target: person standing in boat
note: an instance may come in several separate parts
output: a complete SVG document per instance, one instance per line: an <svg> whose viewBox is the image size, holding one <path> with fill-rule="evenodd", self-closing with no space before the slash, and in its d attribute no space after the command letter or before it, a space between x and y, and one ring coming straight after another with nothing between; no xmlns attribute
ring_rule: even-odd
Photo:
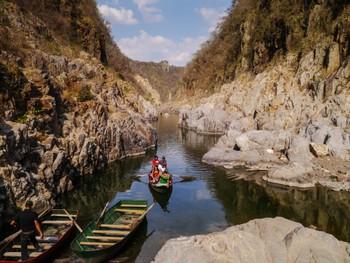
<svg viewBox="0 0 350 263"><path fill-rule="evenodd" d="M38 242L35 236L35 230L37 230L40 235L40 239L44 238L42 233L38 219L38 214L32 210L33 202L28 200L25 205L25 209L21 212L17 214L10 224L14 226L19 225L22 231L21 236L21 257L22 261L29 259L28 250L29 239L35 247L36 251L41 252L42 250L41 246L39 246Z"/></svg>

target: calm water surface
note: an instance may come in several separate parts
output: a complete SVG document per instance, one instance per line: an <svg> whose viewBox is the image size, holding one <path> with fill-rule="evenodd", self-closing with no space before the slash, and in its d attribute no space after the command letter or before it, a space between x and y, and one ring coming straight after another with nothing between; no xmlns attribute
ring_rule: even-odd
<svg viewBox="0 0 350 263"><path fill-rule="evenodd" d="M147 199L150 205L155 198L159 201L147 216L147 222L128 250L113 260L120 262L149 262L153 260L157 253L167 240L175 237L210 233L223 230L230 226L244 223L252 219L259 218L281 216L301 223L306 226L312 226L335 235L339 239L350 242L350 222L349 218L350 194L346 192L334 192L321 187L307 190L301 190L267 185L261 181L261 173L250 172L239 169L228 171L202 163L201 158L217 141L219 137L215 136L201 135L191 131L182 130L177 127L177 116L162 117L154 124L158 131L159 140L157 149L149 151L145 156L127 159L109 166L108 170L91 177L85 178L74 190L63 196L57 201L60 207L79 209L80 213L80 218L78 222L82 227L86 226L90 220L97 217L108 200L111 206L122 199ZM133 180L132 176L145 174L150 170L151 160L155 154L167 157L169 171L176 175L183 175L196 176L199 180L188 182L182 182L176 177L172 193L167 195L159 196L149 190L146 177L141 177L141 181ZM73 254L68 248L64 256ZM237 181L237 176L244 178Z"/></svg>

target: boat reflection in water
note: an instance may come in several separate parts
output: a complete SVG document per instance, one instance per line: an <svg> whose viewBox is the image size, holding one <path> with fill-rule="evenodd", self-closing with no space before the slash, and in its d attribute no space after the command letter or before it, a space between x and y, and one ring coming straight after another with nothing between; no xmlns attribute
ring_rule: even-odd
<svg viewBox="0 0 350 263"><path fill-rule="evenodd" d="M157 190L153 188L151 184L149 184L149 189L155 201L157 202L164 212L170 212L168 209L169 200L171 196L173 188L172 187L172 186L167 189L167 191L163 192L155 191Z"/></svg>

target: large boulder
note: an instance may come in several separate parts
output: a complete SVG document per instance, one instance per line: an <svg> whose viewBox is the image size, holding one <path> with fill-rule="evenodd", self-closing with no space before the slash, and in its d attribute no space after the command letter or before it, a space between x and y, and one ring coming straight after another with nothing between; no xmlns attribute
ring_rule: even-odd
<svg viewBox="0 0 350 263"><path fill-rule="evenodd" d="M168 240L155 257L154 263L170 263L185 262L200 263L213 262L268 263L274 262L285 263L299 262L336 263L346 263L350 262L350 244L338 240L330 234L312 229L303 227L301 224L279 217L274 218L256 219L244 224L231 227L221 232L212 233L207 235L200 235L188 237L181 237Z"/></svg>

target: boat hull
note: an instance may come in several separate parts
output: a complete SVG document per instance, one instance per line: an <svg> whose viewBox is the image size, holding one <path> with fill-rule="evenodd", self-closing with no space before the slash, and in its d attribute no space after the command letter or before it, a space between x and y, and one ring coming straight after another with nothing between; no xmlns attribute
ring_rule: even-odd
<svg viewBox="0 0 350 263"><path fill-rule="evenodd" d="M45 250L39 255L35 257L21 262L28 263L45 263L53 261L57 254L64 245L71 240L75 232L75 228L74 224L70 224L65 230L64 225L60 224L60 225L56 227L62 228L63 234L57 237L51 239L47 236L45 231L52 231L48 228L51 226L41 226L44 236L43 240L38 239L39 244L44 247L48 244L53 244L49 249ZM2 248L1 255L0 263L12 263L20 261L20 256L11 258L10 257L6 257L7 253L16 253L20 254L20 248L12 248L15 246L19 247L20 243L20 235L15 240L7 244ZM59 221L57 217L53 218L52 215L56 213L56 216L59 210L61 214L64 214L63 210L59 209L55 209L44 217L43 221L51 220L54 221ZM78 215L78 211L68 211L70 215L74 215L76 221ZM32 253L28 249L29 254Z"/></svg>
<svg viewBox="0 0 350 263"><path fill-rule="evenodd" d="M70 246L76 255L84 260L84 262L94 263L99 262L105 262L120 253L126 248L128 244L135 236L143 226L146 221L144 216L141 220L133 219L135 221L125 224L125 227L132 225L132 229L129 229L130 233L123 237L123 239L117 242L112 245L106 247L100 246L82 245L82 243L90 242L87 237L90 236L90 237L94 235L93 232L101 228L97 228L96 225L98 218L90 222L88 226L74 239ZM119 226L121 224L122 220L125 215L121 212L112 211L121 208L123 204L128 206L135 205L144 205L143 211L146 211L147 205L147 200L123 200L108 209L105 215L101 225L103 230L106 225L110 226L111 225ZM138 214L138 217L142 217L142 214ZM132 224L136 221L135 225ZM106 236L100 237L102 238Z"/></svg>
<svg viewBox="0 0 350 263"><path fill-rule="evenodd" d="M159 193L167 193L172 192L172 186L171 184L168 188L166 185L162 186L158 186L151 183L149 183L149 187L153 190Z"/></svg>

